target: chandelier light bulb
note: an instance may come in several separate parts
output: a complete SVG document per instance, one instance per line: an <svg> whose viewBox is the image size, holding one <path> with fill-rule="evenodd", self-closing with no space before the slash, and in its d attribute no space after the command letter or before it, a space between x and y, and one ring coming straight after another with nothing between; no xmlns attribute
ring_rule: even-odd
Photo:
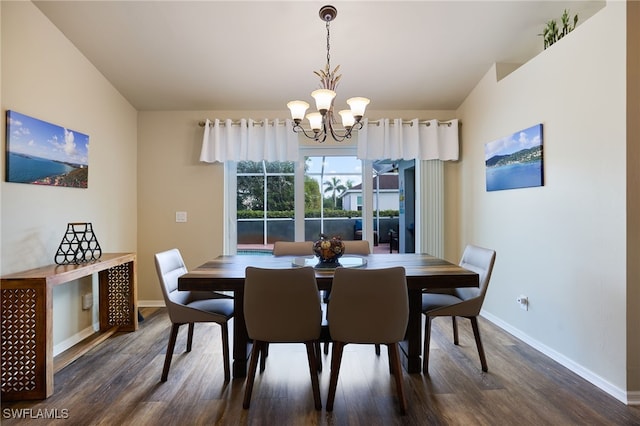
<svg viewBox="0 0 640 426"><path fill-rule="evenodd" d="M317 112L312 112L314 113L310 113L305 117L308 119L311 129L315 132L319 132L322 127L322 121L323 117L321 113Z"/></svg>
<svg viewBox="0 0 640 426"><path fill-rule="evenodd" d="M351 128L354 124L355 123L355 119L351 111L352 110L340 110L339 113L342 119L342 125L347 129Z"/></svg>
<svg viewBox="0 0 640 426"><path fill-rule="evenodd" d="M350 107L353 115L357 121L361 121L360 120L364 114L366 107L370 102L369 98L359 97L354 97L347 100L347 103Z"/></svg>
<svg viewBox="0 0 640 426"><path fill-rule="evenodd" d="M316 101L316 109L323 115L331 108L332 102L337 93L332 90L326 89L319 89L312 92L311 95Z"/></svg>
<svg viewBox="0 0 640 426"><path fill-rule="evenodd" d="M297 100L295 101L290 101L287 105L291 112L291 115L295 122L298 123L304 119L306 111L309 108L309 104L306 102Z"/></svg>

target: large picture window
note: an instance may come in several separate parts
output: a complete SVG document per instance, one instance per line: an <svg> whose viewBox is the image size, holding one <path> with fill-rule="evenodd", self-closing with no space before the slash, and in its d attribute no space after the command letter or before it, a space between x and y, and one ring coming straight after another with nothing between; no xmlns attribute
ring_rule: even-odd
<svg viewBox="0 0 640 426"><path fill-rule="evenodd" d="M376 245L388 242L386 237L398 228L399 202L398 177L392 167L387 167L383 175L374 163L357 159L351 152L321 151L301 152L300 162L243 161L227 164L228 199L227 206L236 210L228 212L230 229L227 252L232 253L269 253L275 241L315 241L323 233L331 236L340 235L344 240L369 239Z"/></svg>

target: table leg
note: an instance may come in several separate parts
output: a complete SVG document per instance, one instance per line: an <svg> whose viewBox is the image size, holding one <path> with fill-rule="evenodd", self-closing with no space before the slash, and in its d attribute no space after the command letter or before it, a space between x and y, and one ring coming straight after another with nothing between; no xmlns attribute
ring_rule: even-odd
<svg viewBox="0 0 640 426"><path fill-rule="evenodd" d="M404 341L400 342L400 347L401 361L406 371L411 374L421 372L422 329L422 294L421 290L410 290L408 291L409 303L409 317L406 336Z"/></svg>
<svg viewBox="0 0 640 426"><path fill-rule="evenodd" d="M247 371L248 358L250 354L252 346L247 333L244 317L243 304L244 294L240 291L236 291L234 295L233 346L233 357L232 374L233 378L242 378L246 377Z"/></svg>

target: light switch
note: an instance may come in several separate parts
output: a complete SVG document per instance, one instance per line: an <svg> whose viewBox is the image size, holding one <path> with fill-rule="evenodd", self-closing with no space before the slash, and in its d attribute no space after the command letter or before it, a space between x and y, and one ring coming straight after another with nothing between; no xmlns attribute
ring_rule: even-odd
<svg viewBox="0 0 640 426"><path fill-rule="evenodd" d="M175 219L176 222L187 222L187 212L181 211L180 212L176 212Z"/></svg>

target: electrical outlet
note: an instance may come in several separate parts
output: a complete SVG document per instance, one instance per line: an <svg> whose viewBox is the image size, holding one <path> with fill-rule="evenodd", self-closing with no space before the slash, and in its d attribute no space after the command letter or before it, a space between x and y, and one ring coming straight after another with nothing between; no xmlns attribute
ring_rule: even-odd
<svg viewBox="0 0 640 426"><path fill-rule="evenodd" d="M187 212L181 211L175 213L175 221L179 223L182 223L187 222Z"/></svg>
<svg viewBox="0 0 640 426"><path fill-rule="evenodd" d="M82 309L85 310L90 310L93 305L93 294L91 293L87 293L82 296Z"/></svg>
<svg viewBox="0 0 640 426"><path fill-rule="evenodd" d="M528 297L524 295L521 295L517 297L516 302L520 305L521 309L526 310L528 311L529 301L528 302Z"/></svg>

